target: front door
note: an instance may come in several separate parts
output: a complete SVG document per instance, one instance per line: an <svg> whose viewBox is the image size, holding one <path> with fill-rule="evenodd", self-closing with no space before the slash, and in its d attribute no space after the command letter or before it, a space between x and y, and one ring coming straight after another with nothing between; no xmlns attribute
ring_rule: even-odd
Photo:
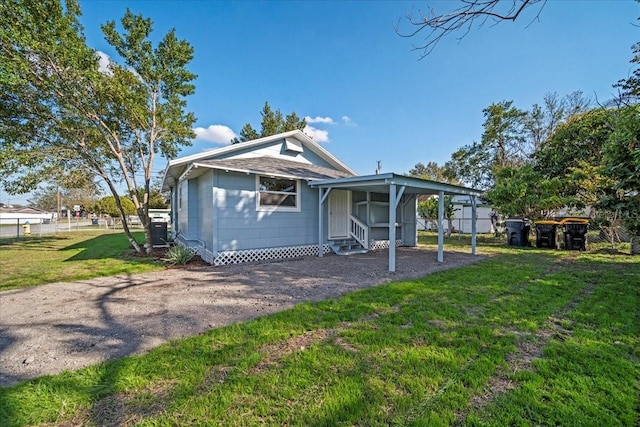
<svg viewBox="0 0 640 427"><path fill-rule="evenodd" d="M348 226L349 228L350 200L350 192L343 190L337 190L333 189L329 196L329 239L347 238L349 234Z"/></svg>

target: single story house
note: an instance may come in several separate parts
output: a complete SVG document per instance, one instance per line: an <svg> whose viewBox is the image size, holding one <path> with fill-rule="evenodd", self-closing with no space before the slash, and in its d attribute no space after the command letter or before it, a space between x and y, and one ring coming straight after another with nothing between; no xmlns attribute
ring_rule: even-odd
<svg viewBox="0 0 640 427"><path fill-rule="evenodd" d="M161 188L171 193L172 237L180 244L194 248L203 259L215 265L313 255L322 256L331 251L341 255L389 247L389 271L395 271L395 246L400 245L417 246L416 205L417 196L423 194L455 194L468 196L473 200L481 194L478 190L390 173L360 176L303 132L296 130L227 146L172 160L166 166ZM442 236L440 236L438 259L442 261ZM473 230L472 251L475 252L475 230Z"/></svg>
<svg viewBox="0 0 640 427"><path fill-rule="evenodd" d="M492 214L497 215L492 205L488 204L483 199L472 200L473 196L463 195L452 196L454 216L451 222L452 231L458 233L471 233L475 222L476 233L495 233L496 230L492 221ZM432 221L418 216L417 225L417 230L438 230L436 221ZM474 208L476 213L475 220L473 218L473 214Z"/></svg>
<svg viewBox="0 0 640 427"><path fill-rule="evenodd" d="M56 213L33 207L22 207L20 208L0 208L0 224L18 224L18 225L27 223L32 224L48 223L53 220L54 222L57 217Z"/></svg>

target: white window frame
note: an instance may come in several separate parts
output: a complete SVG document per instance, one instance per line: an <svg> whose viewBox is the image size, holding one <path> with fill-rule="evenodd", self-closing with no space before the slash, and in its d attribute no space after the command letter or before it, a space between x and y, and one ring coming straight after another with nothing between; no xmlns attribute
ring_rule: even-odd
<svg viewBox="0 0 640 427"><path fill-rule="evenodd" d="M256 211L263 212L301 212L301 183L299 179L293 179L281 177L277 177L266 175L256 175L255 182ZM296 185L296 192L290 192L262 191L260 189L260 178L271 178L294 181ZM289 206L263 205L260 204L260 193L265 193L280 194L295 195L295 200L296 204L295 207Z"/></svg>
<svg viewBox="0 0 640 427"><path fill-rule="evenodd" d="M183 191L185 191L186 181L182 180L184 181L179 181L177 188L178 207L178 211L183 209Z"/></svg>

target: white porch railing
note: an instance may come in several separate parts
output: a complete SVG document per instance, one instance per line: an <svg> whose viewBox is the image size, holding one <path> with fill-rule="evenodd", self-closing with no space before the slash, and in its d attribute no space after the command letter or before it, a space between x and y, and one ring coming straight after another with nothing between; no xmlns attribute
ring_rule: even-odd
<svg viewBox="0 0 640 427"><path fill-rule="evenodd" d="M369 228L362 222L353 216L351 215L349 216L350 222L350 235L357 241L366 249L369 249Z"/></svg>

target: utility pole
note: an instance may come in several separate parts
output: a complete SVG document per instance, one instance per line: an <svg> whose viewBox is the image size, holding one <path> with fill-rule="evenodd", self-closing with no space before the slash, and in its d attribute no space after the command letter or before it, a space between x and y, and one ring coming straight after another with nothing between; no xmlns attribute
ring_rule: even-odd
<svg viewBox="0 0 640 427"><path fill-rule="evenodd" d="M58 221L61 217L61 200L59 184L57 182L56 184L56 197L57 207L57 211L56 215L57 215L56 221Z"/></svg>

